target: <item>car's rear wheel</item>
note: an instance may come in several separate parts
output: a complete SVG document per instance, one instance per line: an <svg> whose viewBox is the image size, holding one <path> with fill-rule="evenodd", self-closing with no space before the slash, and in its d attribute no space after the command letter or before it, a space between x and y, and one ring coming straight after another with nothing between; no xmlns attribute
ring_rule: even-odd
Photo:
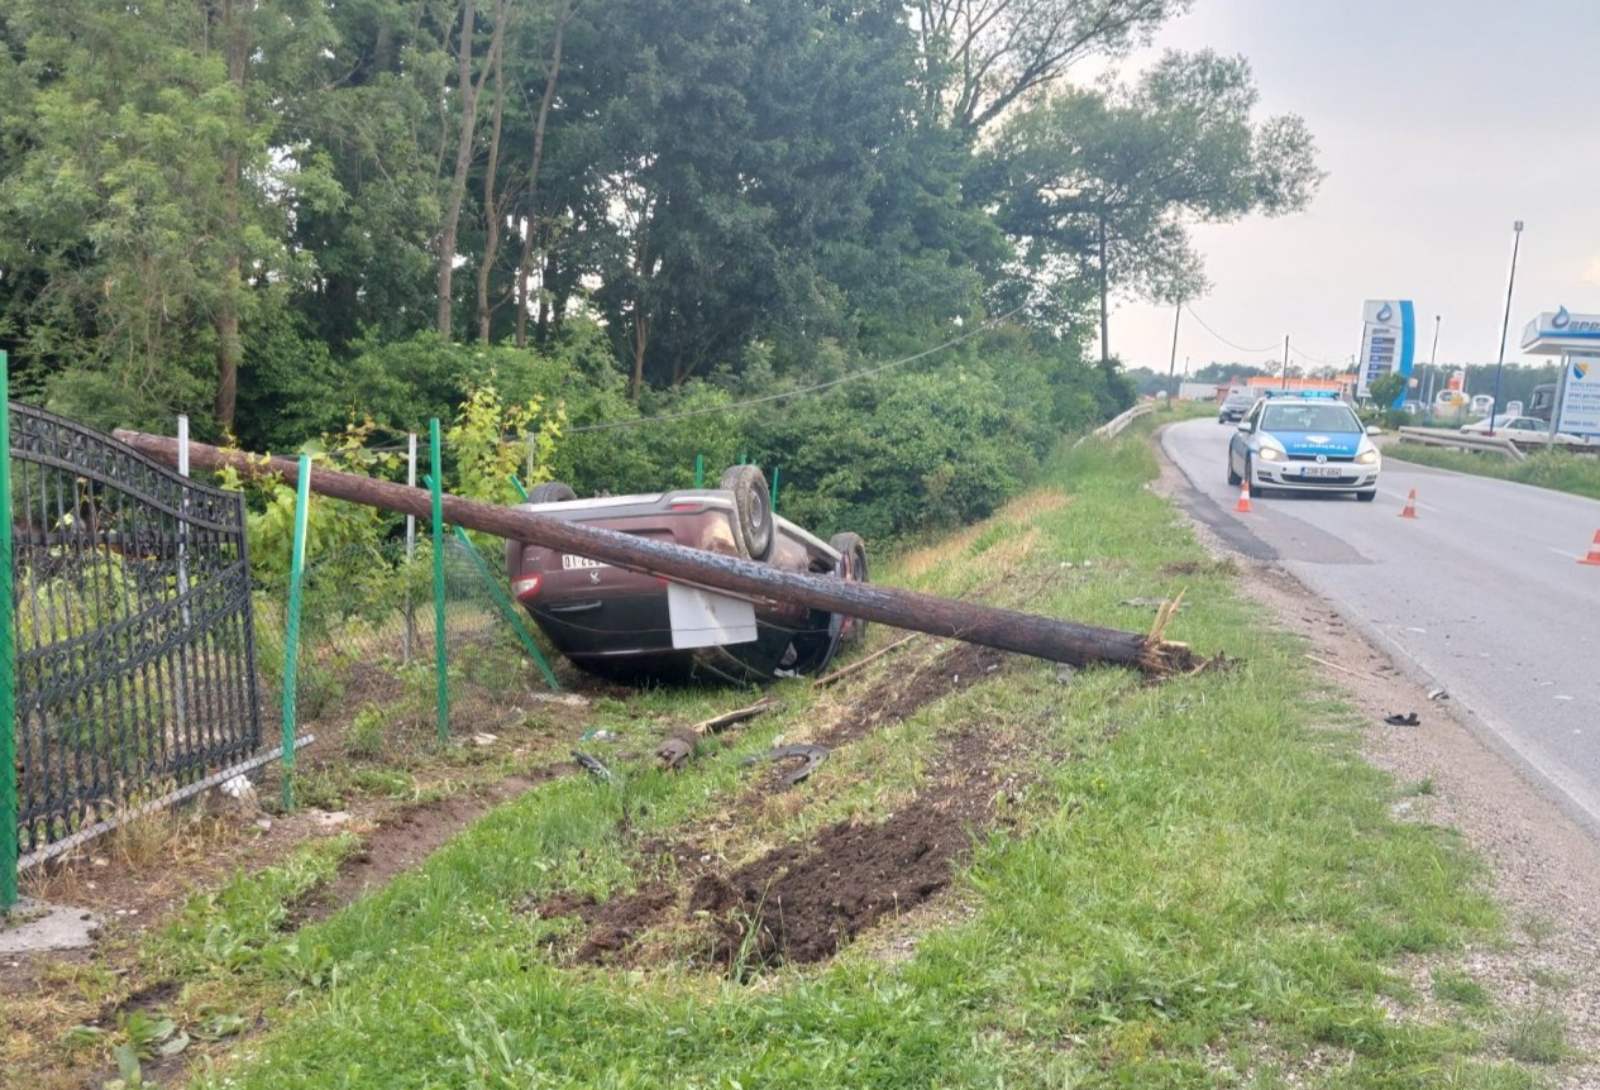
<svg viewBox="0 0 1600 1090"><path fill-rule="evenodd" d="M553 481L536 485L528 494L527 503L543 503L569 501L577 498L573 489L565 483ZM508 579L516 580L521 574L524 542L513 539L506 539L505 552Z"/></svg>
<svg viewBox="0 0 1600 1090"><path fill-rule="evenodd" d="M578 499L575 492L567 483L556 481L537 484L529 493L527 502L536 504L543 503L572 501Z"/></svg>
<svg viewBox="0 0 1600 1090"><path fill-rule="evenodd" d="M870 574L865 541L855 532L842 532L833 536L829 544L841 555L839 576L847 582L868 582ZM868 623L858 618L836 615L839 619L839 632L838 641L841 646L856 646L866 638Z"/></svg>
<svg viewBox="0 0 1600 1090"><path fill-rule="evenodd" d="M769 487L760 469L752 464L729 467L722 475L719 487L732 493L735 507L734 520L735 538L743 554L755 560L764 561L771 553L775 535Z"/></svg>

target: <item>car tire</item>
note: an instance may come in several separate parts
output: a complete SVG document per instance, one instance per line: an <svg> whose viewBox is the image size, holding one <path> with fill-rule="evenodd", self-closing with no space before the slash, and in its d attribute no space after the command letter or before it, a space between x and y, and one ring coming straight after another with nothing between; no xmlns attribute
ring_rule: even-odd
<svg viewBox="0 0 1600 1090"><path fill-rule="evenodd" d="M1355 493L1357 500L1363 502L1372 502L1376 497L1377 493L1376 489L1365 491L1359 491Z"/></svg>
<svg viewBox="0 0 1600 1090"><path fill-rule="evenodd" d="M566 482L552 481L536 485L528 494L527 502L533 504L570 501L578 499L575 492Z"/></svg>
<svg viewBox="0 0 1600 1090"><path fill-rule="evenodd" d="M840 578L848 582L869 582L870 572L865 542L857 533L845 531L833 536L829 543L841 556ZM839 632L838 641L840 646L856 646L864 642L867 632L868 622L859 618L844 617L836 614L839 619Z"/></svg>
<svg viewBox="0 0 1600 1090"><path fill-rule="evenodd" d="M1266 496L1268 491L1265 487L1258 486L1254 479L1253 464L1253 458L1247 454L1244 461L1244 472L1242 480L1248 484L1251 498L1262 498Z"/></svg>
<svg viewBox="0 0 1600 1090"><path fill-rule="evenodd" d="M763 473L755 465L737 465L724 470L718 487L732 493L735 507L733 522L736 540L743 554L754 560L763 561L771 554L775 536L774 523L770 499L770 490Z"/></svg>
<svg viewBox="0 0 1600 1090"><path fill-rule="evenodd" d="M534 504L575 500L577 497L573 489L565 483L552 481L537 485L528 493L527 503ZM522 562L525 543L519 540L507 538L505 544L505 556L508 579L513 581L521 575Z"/></svg>
<svg viewBox="0 0 1600 1090"><path fill-rule="evenodd" d="M1232 463L1232 453L1230 449L1227 458L1227 483L1231 486L1236 487L1241 484L1242 478L1234 471Z"/></svg>

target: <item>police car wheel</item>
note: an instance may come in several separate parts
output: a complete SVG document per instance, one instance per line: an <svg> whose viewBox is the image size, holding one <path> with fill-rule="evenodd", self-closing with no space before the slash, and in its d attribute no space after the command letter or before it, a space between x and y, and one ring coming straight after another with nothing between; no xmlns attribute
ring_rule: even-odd
<svg viewBox="0 0 1600 1090"><path fill-rule="evenodd" d="M1241 478L1233 469L1231 453L1228 458L1227 477L1228 485L1238 487L1241 483Z"/></svg>

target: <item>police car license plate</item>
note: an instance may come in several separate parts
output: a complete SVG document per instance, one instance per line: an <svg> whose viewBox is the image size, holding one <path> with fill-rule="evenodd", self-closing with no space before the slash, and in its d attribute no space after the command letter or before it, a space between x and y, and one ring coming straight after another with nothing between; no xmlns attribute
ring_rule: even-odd
<svg viewBox="0 0 1600 1090"><path fill-rule="evenodd" d="M562 561L562 567L567 570L578 569L600 568L609 567L606 563L589 558L570 554L563 554Z"/></svg>
<svg viewBox="0 0 1600 1090"><path fill-rule="evenodd" d="M1302 466L1300 476L1312 478L1332 478L1340 476L1342 472L1341 467L1321 465L1317 466Z"/></svg>

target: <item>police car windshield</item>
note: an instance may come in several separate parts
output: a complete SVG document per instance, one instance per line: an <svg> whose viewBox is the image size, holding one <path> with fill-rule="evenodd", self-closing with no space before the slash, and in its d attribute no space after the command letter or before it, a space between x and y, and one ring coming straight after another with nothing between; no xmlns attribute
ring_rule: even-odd
<svg viewBox="0 0 1600 1090"><path fill-rule="evenodd" d="M1347 406L1339 403L1317 404L1276 404L1265 407L1262 429L1269 432L1316 432L1347 434L1363 431L1359 420Z"/></svg>

